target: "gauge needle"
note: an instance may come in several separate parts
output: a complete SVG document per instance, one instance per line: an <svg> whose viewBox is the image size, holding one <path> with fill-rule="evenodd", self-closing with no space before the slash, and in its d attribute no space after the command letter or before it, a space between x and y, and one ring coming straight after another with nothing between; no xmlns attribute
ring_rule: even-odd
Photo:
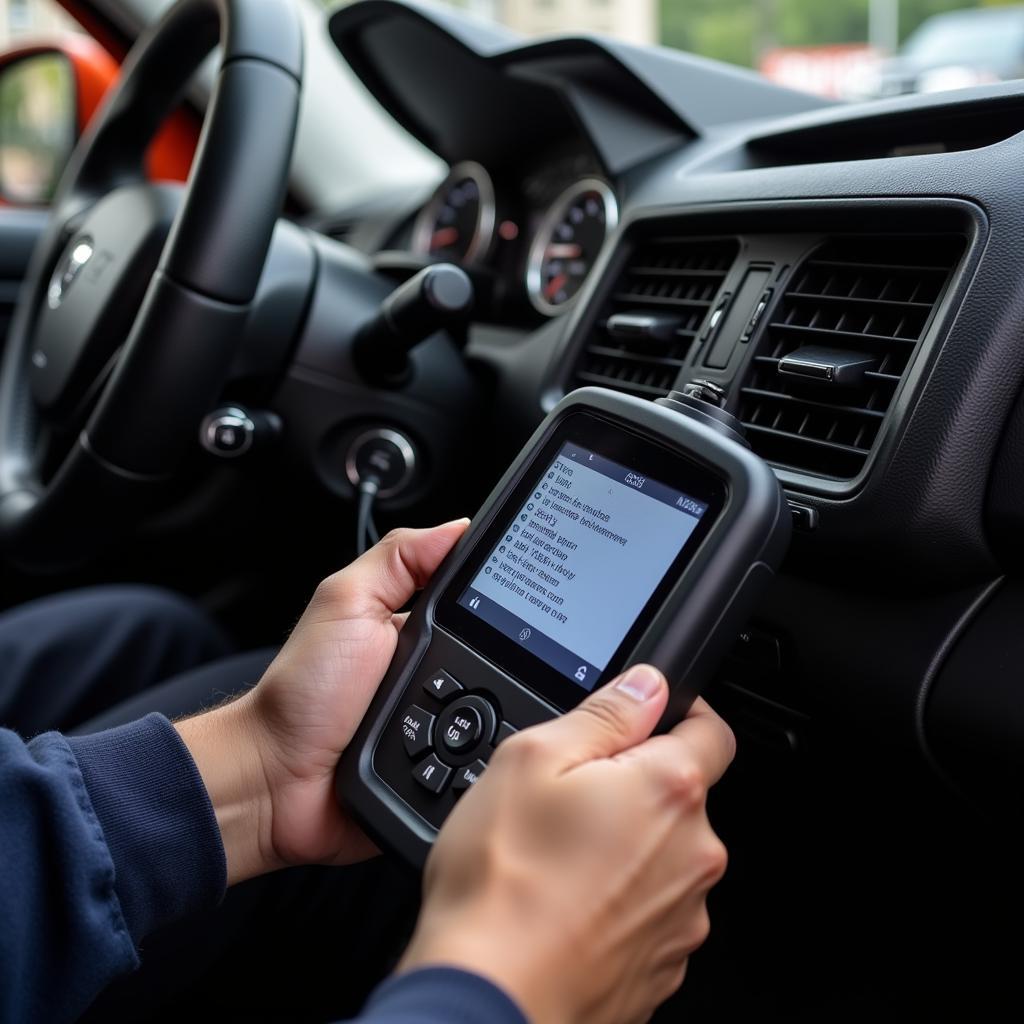
<svg viewBox="0 0 1024 1024"><path fill-rule="evenodd" d="M458 229L454 227L446 227L436 231L432 237L431 242L431 249L434 250L448 248L458 243L460 237L460 233Z"/></svg>
<svg viewBox="0 0 1024 1024"><path fill-rule="evenodd" d="M549 282L545 289L545 296L550 302L555 297L568 282L568 276L565 274L559 274Z"/></svg>
<svg viewBox="0 0 1024 1024"><path fill-rule="evenodd" d="M546 256L550 259L579 259L583 254L582 245L569 243L563 244L556 243L548 246L546 252Z"/></svg>

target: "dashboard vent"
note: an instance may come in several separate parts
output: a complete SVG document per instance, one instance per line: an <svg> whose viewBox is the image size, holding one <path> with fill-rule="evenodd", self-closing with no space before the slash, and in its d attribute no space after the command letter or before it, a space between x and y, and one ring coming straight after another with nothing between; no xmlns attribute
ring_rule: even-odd
<svg viewBox="0 0 1024 1024"><path fill-rule="evenodd" d="M882 424L913 357L930 324L964 248L963 238L949 235L836 237L819 248L798 268L764 332L741 396L739 413L754 451L776 466L836 479L851 479L862 470L880 434Z"/></svg>
<svg viewBox="0 0 1024 1024"><path fill-rule="evenodd" d="M712 308L739 250L735 239L703 239L662 237L639 243L619 277L596 328L581 355L573 377L573 386L598 385L654 400L670 392L690 350ZM609 323L617 315L669 317L673 329L656 337L621 336L609 330Z"/></svg>
<svg viewBox="0 0 1024 1024"><path fill-rule="evenodd" d="M897 109L883 116L873 110L859 117L851 107L850 116L825 123L752 140L749 145L750 165L760 167L788 166L905 157L975 150L1007 140L1021 131L1024 105L1019 95L989 96L970 102L955 94L945 93L922 97L924 105L909 110Z"/></svg>

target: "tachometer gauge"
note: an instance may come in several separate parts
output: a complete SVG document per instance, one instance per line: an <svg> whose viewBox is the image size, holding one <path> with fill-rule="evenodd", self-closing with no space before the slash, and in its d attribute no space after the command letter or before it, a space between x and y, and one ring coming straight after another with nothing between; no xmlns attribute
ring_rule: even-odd
<svg viewBox="0 0 1024 1024"><path fill-rule="evenodd" d="M618 222L618 205L614 194L606 183L598 179L586 179L573 185L556 200L541 223L530 250L527 273L527 288L531 302L538 311L546 315L556 315L566 310L579 293L606 239Z"/></svg>
<svg viewBox="0 0 1024 1024"><path fill-rule="evenodd" d="M474 161L457 164L418 216L414 229L412 246L415 253L440 261L470 264L485 255L492 241L496 216L494 186L486 169Z"/></svg>

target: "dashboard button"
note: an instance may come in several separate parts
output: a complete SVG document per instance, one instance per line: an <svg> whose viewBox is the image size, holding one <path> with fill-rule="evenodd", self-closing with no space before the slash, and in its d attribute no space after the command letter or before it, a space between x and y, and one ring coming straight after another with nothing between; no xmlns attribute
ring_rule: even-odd
<svg viewBox="0 0 1024 1024"><path fill-rule="evenodd" d="M484 728L481 713L473 704L466 700L462 700L453 705L442 714L438 731L441 745L451 753L460 754L479 744Z"/></svg>
<svg viewBox="0 0 1024 1024"><path fill-rule="evenodd" d="M453 793L463 793L476 783L486 768L485 762L481 760L477 760L471 764L458 769L452 784Z"/></svg>
<svg viewBox="0 0 1024 1024"><path fill-rule="evenodd" d="M771 300L773 292L772 289L768 289L763 294L759 300L741 336L740 341L744 343L750 341L765 311Z"/></svg>
<svg viewBox="0 0 1024 1024"><path fill-rule="evenodd" d="M431 749L435 716L416 705L411 705L403 714L401 725L404 746L408 755L412 758L416 758Z"/></svg>
<svg viewBox="0 0 1024 1024"><path fill-rule="evenodd" d="M794 529L808 532L816 529L818 524L818 509L805 505L790 501L789 506L793 523Z"/></svg>
<svg viewBox="0 0 1024 1024"><path fill-rule="evenodd" d="M704 344L715 334L724 315L731 299L731 293L725 293L711 314L704 329L699 338L699 343Z"/></svg>
<svg viewBox="0 0 1024 1024"><path fill-rule="evenodd" d="M436 755L432 754L416 766L413 773L414 777L419 784L432 793L439 794L443 791L453 770L439 760Z"/></svg>
<svg viewBox="0 0 1024 1024"><path fill-rule="evenodd" d="M505 740L516 734L518 730L513 725L503 720L499 725L494 743L495 748Z"/></svg>
<svg viewBox="0 0 1024 1024"><path fill-rule="evenodd" d="M423 690L431 696L445 703L457 694L463 692L464 688L452 675L442 669L426 677L423 683Z"/></svg>
<svg viewBox="0 0 1024 1024"><path fill-rule="evenodd" d="M208 452L223 458L234 458L244 454L252 447L256 429L254 422L245 410L235 407L225 407L210 413L202 422L200 435L203 446Z"/></svg>

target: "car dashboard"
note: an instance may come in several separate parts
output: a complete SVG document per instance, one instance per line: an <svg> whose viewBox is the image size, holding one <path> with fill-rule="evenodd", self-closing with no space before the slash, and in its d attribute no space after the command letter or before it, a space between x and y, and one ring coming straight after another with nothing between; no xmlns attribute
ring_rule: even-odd
<svg viewBox="0 0 1024 1024"><path fill-rule="evenodd" d="M780 89L751 74L685 55L585 37L524 44L471 17L416 5L369 0L335 12L329 31L344 57L387 113L449 163L451 172L432 194L395 209L373 232L346 236L370 265L401 277L434 260L460 263L478 293L472 322L450 350L417 353L419 376L402 394L368 396L315 335L303 339L283 401L299 409L312 376L333 375L351 421L396 424L411 438L434 476L391 506L411 511L473 459L485 437L497 472L548 408L569 390L594 384L653 399L696 378L714 381L786 488L797 533L786 570L722 673L724 691L759 742L794 752L822 717L869 730L873 743L911 752L945 784L985 797L1021 779L1024 721L1005 662L993 650L991 616L1024 612L1020 585L1024 416L1020 324L1024 318L1024 193L1020 181L1024 86L1010 84L846 106ZM348 429L337 410L299 432L298 460L317 450L315 470L330 491L351 495L334 471ZM986 672L973 662L950 652L974 649ZM346 217L334 210L312 222L320 226Z"/></svg>

